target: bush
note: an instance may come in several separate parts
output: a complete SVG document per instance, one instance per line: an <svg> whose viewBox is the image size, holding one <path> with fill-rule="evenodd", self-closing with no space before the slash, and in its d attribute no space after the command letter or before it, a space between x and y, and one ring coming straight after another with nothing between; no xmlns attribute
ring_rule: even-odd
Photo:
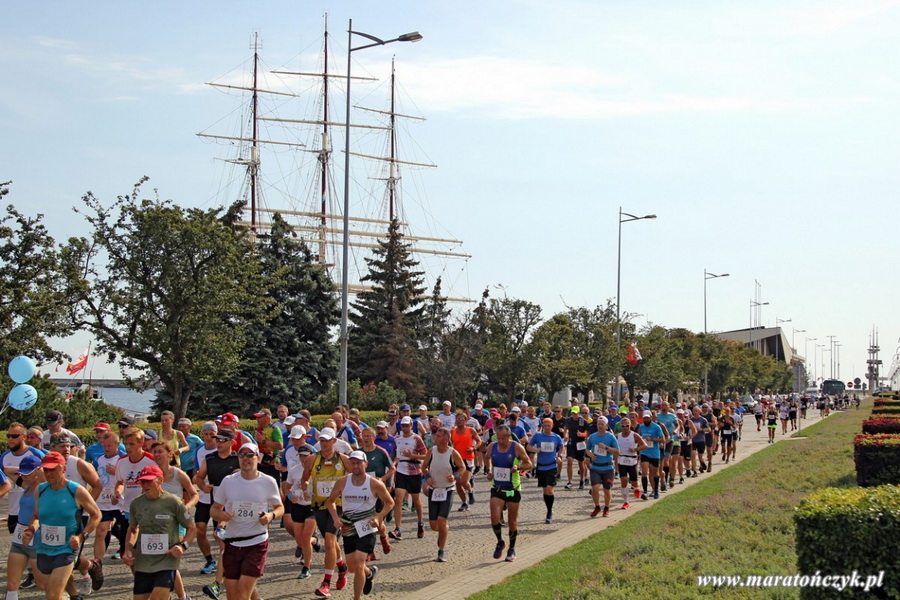
<svg viewBox="0 0 900 600"><path fill-rule="evenodd" d="M900 487L888 485L879 487L842 489L825 488L808 496L801 501L794 514L799 573L803 575L859 573L863 578L885 572L882 587L870 589L866 594L861 589L840 591L818 587L800 587L800 599L861 598L871 596L878 598L900 598L900 572L894 568L900 551Z"/></svg>
<svg viewBox="0 0 900 600"><path fill-rule="evenodd" d="M892 399L876 399L874 402L874 408L876 409L884 407L900 407L900 400Z"/></svg>
<svg viewBox="0 0 900 600"><path fill-rule="evenodd" d="M866 434L900 434L900 418L879 417L862 421L862 431Z"/></svg>
<svg viewBox="0 0 900 600"><path fill-rule="evenodd" d="M877 407L873 408L872 413L870 413L874 416L881 415L895 415L900 416L900 406L884 406L882 407Z"/></svg>
<svg viewBox="0 0 900 600"><path fill-rule="evenodd" d="M867 487L888 484L900 484L900 435L894 434L884 434L870 435L862 434L854 437L854 456L858 486Z"/></svg>

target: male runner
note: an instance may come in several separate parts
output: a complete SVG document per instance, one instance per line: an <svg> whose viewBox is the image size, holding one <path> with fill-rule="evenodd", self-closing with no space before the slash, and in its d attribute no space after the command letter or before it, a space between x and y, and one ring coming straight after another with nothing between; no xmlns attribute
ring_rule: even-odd
<svg viewBox="0 0 900 600"><path fill-rule="evenodd" d="M652 412L646 409L643 413L643 422L638 428L637 432L648 445L640 453L642 493L641 500L647 500L648 480L652 476L653 492L653 499L659 499L659 469L661 454L661 446L665 444L666 437L662 428L656 423L652 422Z"/></svg>
<svg viewBox="0 0 900 600"><path fill-rule="evenodd" d="M617 462L623 501L622 510L630 508L628 493L628 483L630 482L635 498L640 498L640 492L638 486L638 459L640 452L648 446L645 441L636 433L632 430L630 418L621 418L619 424L622 430L616 436L619 453L617 457Z"/></svg>
<svg viewBox="0 0 900 600"><path fill-rule="evenodd" d="M591 494L594 502L594 508L591 514L592 518L597 516L601 510L599 502L599 489L602 484L604 496L603 517L608 517L611 498L611 490L615 475L614 464L619 452L617 441L615 436L607 431L607 419L601 415L596 421L597 431L589 436L587 442L586 455L591 460L590 471Z"/></svg>
<svg viewBox="0 0 900 600"><path fill-rule="evenodd" d="M422 483L421 476L421 462L425 457L427 449L422 438L412 432L412 419L407 416L400 420L402 434L395 439L397 450L394 515L395 529L389 534L391 538L398 541L402 540L402 503L408 494L416 511L418 521L417 537L421 539L424 535L423 510L420 496Z"/></svg>
<svg viewBox="0 0 900 600"><path fill-rule="evenodd" d="M543 497L546 508L545 522L549 524L553 523L554 488L557 482L557 478L562 466L562 459L561 454L564 444L562 437L553 432L553 419L548 417L542 420L542 430L534 434L529 441L529 450L536 458L536 470L538 486L543 489Z"/></svg>
<svg viewBox="0 0 900 600"><path fill-rule="evenodd" d="M429 521L432 531L438 532L438 547L437 562L445 562L445 550L449 529L448 519L453 497L452 489L458 488L457 480L454 474L454 466L459 475L459 483L464 490L467 485L471 470L464 461L459 451L450 446L451 434L447 428L441 427L435 435L435 446L427 450L423 465L423 477L426 481L429 504ZM472 430L473 438L477 438Z"/></svg>
<svg viewBox="0 0 900 600"><path fill-rule="evenodd" d="M508 509L509 537L509 546L505 560L510 563L516 559L515 548L517 533L517 521L521 496L520 471L527 471L532 467L531 462L523 446L512 440L509 426L505 423L496 423L493 428L498 440L489 445L486 455L486 477L492 482L490 506L491 524L498 541L492 557L499 560L506 545L502 538L502 531L500 521L504 506Z"/></svg>

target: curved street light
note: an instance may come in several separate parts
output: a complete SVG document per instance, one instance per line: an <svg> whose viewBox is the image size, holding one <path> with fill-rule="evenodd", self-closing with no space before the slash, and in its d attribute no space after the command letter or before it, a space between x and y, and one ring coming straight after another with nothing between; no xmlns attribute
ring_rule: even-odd
<svg viewBox="0 0 900 600"><path fill-rule="evenodd" d="M344 199L342 258L341 311L339 381L339 405L347 405L348 322L349 304L349 179L350 153L350 118L351 60L352 52L395 42L419 42L423 37L418 31L404 34L392 39L384 40L372 35L352 30L352 19L350 19L348 27L347 78L346 101ZM371 41L371 43L356 47L352 47L354 35Z"/></svg>
<svg viewBox="0 0 900 600"><path fill-rule="evenodd" d="M704 301L703 305L704 319L703 317L704 331L705 335L707 332L707 281L711 279L729 277L730 273L716 274L712 273L704 269L704 288L703 297ZM704 375L704 396L708 395L708 368L706 367Z"/></svg>

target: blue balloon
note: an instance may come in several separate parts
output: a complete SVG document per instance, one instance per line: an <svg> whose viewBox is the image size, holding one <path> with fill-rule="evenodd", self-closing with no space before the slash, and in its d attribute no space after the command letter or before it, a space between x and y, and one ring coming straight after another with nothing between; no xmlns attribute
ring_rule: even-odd
<svg viewBox="0 0 900 600"><path fill-rule="evenodd" d="M9 394L9 403L11 407L17 410L28 410L37 402L38 398L37 390L33 386L25 384L21 384L14 387Z"/></svg>
<svg viewBox="0 0 900 600"><path fill-rule="evenodd" d="M13 381L17 383L25 383L31 379L35 374L36 366L32 359L24 355L20 355L11 360L8 367L8 372Z"/></svg>

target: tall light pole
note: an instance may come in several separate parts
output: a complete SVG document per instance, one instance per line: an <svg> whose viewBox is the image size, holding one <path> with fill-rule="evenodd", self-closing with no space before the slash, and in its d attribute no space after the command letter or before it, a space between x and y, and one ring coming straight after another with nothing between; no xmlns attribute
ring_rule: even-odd
<svg viewBox="0 0 900 600"><path fill-rule="evenodd" d="M618 239L617 262L617 283L616 306L617 313L616 342L617 349L621 341L620 295L621 281L621 256L622 224L628 222L646 219L655 219L658 217L654 214L650 214L643 216L638 216L628 213L624 213L620 205L618 216ZM616 403L620 400L620 395L621 388L618 373L615 388Z"/></svg>
<svg viewBox="0 0 900 600"><path fill-rule="evenodd" d="M833 352L835 335L826 336L829 340L829 360L830 358L829 367L829 378L834 378L834 354ZM824 376L824 366L823 368L823 378ZM823 353L825 352L823 349Z"/></svg>
<svg viewBox="0 0 900 600"><path fill-rule="evenodd" d="M835 343L834 347L836 350L836 356L835 361L836 367L835 378L840 380L840 347L843 345L840 343Z"/></svg>
<svg viewBox="0 0 900 600"><path fill-rule="evenodd" d="M754 324L753 320L754 314L754 307L761 311L760 307L764 306L769 305L769 302L759 302L755 300L751 299L750 304L750 318L751 322L750 327L750 340L748 345L752 348L753 342L753 330Z"/></svg>
<svg viewBox="0 0 900 600"><path fill-rule="evenodd" d="M417 32L408 33L389 40L383 40L369 34L352 30L352 18L348 25L347 78L345 134L345 156L343 233L342 256L341 313L339 379L339 404L347 405L348 328L349 298L349 191L350 156L351 60L352 52L372 47L384 45L395 42L416 42L421 40L423 36ZM371 43L356 47L352 47L354 35L370 40Z"/></svg>
<svg viewBox="0 0 900 600"><path fill-rule="evenodd" d="M776 362L780 361L779 349L781 338L779 325L782 323L786 323L791 322L791 319L784 320L776 317L776 326L777 334L775 346L776 346Z"/></svg>
<svg viewBox="0 0 900 600"><path fill-rule="evenodd" d="M813 338L805 337L805 341L804 358L808 365L808 341L817 341L817 338ZM808 370L806 374L807 378L807 387L809 382L808 379ZM813 365L815 370L815 359L814 357ZM814 349L814 355L815 353L815 347Z"/></svg>
<svg viewBox="0 0 900 600"><path fill-rule="evenodd" d="M730 273L716 274L712 273L704 269L704 293L703 291L704 299L704 334L707 334L707 281L711 279L726 277L730 276ZM704 380L704 396L708 395L708 367L705 367Z"/></svg>
<svg viewBox="0 0 900 600"><path fill-rule="evenodd" d="M816 344L815 349L816 351L820 348L822 348L821 355L822 353L821 361L822 359L821 365L823 372L823 380L824 378L824 348L827 346L824 344ZM814 364L814 373L816 386L818 387L818 371L819 363L817 358ZM816 357L818 356L818 353L816 352Z"/></svg>

